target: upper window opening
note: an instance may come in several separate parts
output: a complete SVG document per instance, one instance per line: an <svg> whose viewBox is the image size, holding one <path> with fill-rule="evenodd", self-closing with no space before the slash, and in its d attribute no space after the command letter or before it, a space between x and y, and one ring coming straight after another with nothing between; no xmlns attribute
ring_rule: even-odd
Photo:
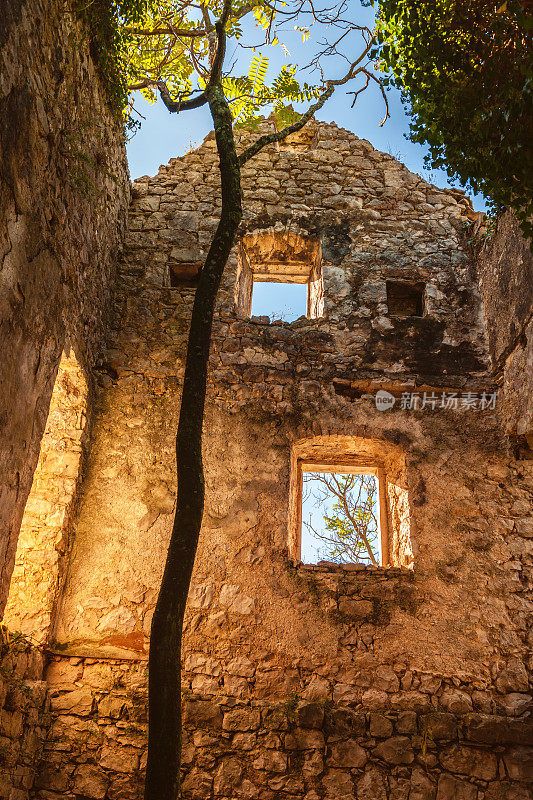
<svg viewBox="0 0 533 800"><path fill-rule="evenodd" d="M377 566L381 563L381 543L378 480L374 470L351 472L339 472L337 467L332 467L335 471L303 471L301 553L302 563L314 564L322 560L342 564L358 563Z"/></svg>
<svg viewBox="0 0 533 800"><path fill-rule="evenodd" d="M302 316L313 318L322 317L324 304L322 272L319 242L291 232L269 230L243 237L240 248L235 297L237 312L242 316L268 316L273 321L277 320L292 321Z"/></svg>
<svg viewBox="0 0 533 800"><path fill-rule="evenodd" d="M388 310L390 315L400 317L423 316L424 310L424 289L425 287L423 283L411 283L403 281L397 281L387 280L386 285Z"/></svg>

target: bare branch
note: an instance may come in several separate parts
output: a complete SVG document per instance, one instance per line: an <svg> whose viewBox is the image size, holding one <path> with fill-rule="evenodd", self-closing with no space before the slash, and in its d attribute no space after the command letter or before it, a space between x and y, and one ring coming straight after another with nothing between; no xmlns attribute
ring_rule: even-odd
<svg viewBox="0 0 533 800"><path fill-rule="evenodd" d="M365 68L360 71L366 76L366 82L364 86L357 91L347 93L354 96L351 106L353 108L359 94L361 94L368 86L371 79L378 84L385 104L385 115L379 124L381 128L390 116L388 100L384 87L380 79L379 79Z"/></svg>
<svg viewBox="0 0 533 800"><path fill-rule="evenodd" d="M371 540L377 533L378 526L374 508L376 486L374 477L352 474L344 475L320 473L311 473L304 477L304 483L314 483L313 489L306 494L306 498L315 497L317 507L323 506L329 498L335 498L337 502L333 509L340 512L340 516L324 514L324 520L329 531L319 532L313 527L310 516L309 522L304 520L304 525L314 536L328 543L331 557L359 561L362 556L362 549L366 550L369 560L374 566L378 566ZM326 488L321 493L316 487L316 483ZM347 530L343 527L347 523Z"/></svg>
<svg viewBox="0 0 533 800"><path fill-rule="evenodd" d="M131 34L145 37L152 36L173 35L177 37L190 38L201 37L206 35L206 30L202 28L189 29L175 28L172 25L167 27L159 27L152 29L144 29L128 27L123 28L125 31Z"/></svg>
<svg viewBox="0 0 533 800"><path fill-rule="evenodd" d="M261 136L256 142L239 155L239 165L241 166L263 149L267 145L283 140L288 136L300 130L314 115L325 103L333 93L335 88L331 81L326 90L316 102L302 115L298 121L282 129L282 130Z"/></svg>
<svg viewBox="0 0 533 800"><path fill-rule="evenodd" d="M157 86L162 100L169 111L173 113L179 113L182 111L194 109L203 106L207 101L207 97L205 91L201 92L196 98L190 98L182 100L173 100L171 96L168 88L165 82L161 80L152 82L152 85Z"/></svg>
<svg viewBox="0 0 533 800"><path fill-rule="evenodd" d="M211 21L207 7L202 2L201 10L208 39L209 55L209 61L212 66L214 60L216 51L216 33L213 25Z"/></svg>

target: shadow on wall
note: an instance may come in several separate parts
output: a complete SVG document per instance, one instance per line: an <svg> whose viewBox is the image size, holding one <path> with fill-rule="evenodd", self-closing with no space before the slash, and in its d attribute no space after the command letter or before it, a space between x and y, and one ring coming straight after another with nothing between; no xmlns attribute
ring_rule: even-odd
<svg viewBox="0 0 533 800"><path fill-rule="evenodd" d="M69 548L71 513L74 505L80 470L86 420L88 387L83 371L72 348L67 348L62 355L52 396L46 425L41 444L39 459L34 473L31 491L26 504L18 541L15 565L3 622L11 631L20 631L36 644L46 644L53 633L55 610L63 582Z"/></svg>

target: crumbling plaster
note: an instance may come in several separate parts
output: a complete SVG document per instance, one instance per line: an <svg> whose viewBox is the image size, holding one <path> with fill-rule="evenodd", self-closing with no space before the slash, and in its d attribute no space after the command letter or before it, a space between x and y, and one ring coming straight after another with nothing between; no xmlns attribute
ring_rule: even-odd
<svg viewBox="0 0 533 800"><path fill-rule="evenodd" d="M4 607L15 556L19 528L37 460L57 370L63 350L73 348L90 382L92 368L105 338L111 282L118 249L123 236L129 189L122 125L108 108L106 96L90 57L86 34L63 0L17 0L2 4L0 103L0 346L3 362L0 380L0 610Z"/></svg>

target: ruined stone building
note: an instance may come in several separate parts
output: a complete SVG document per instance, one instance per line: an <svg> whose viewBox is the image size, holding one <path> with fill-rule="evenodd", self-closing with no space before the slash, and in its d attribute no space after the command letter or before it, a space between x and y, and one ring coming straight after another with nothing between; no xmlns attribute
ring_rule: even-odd
<svg viewBox="0 0 533 800"><path fill-rule="evenodd" d="M532 258L510 214L481 248L471 245L473 209L460 191L437 189L351 132L313 121L301 134L256 156L243 170L244 220L220 290L213 336L205 430L206 509L187 613L184 655L184 800L527 800L532 797L531 694L532 380ZM0 797L12 800L134 800L141 797L147 728L147 659L150 625L165 557L175 499L174 441L190 313L196 280L217 222L219 176L214 138L130 186L119 124L109 115L86 47L62 48L57 39L79 35L79 24L51 13L46 0L29 0L10 16L0 45L13 69L1 83L1 246L0 506L4 616L0 686ZM379 479L380 565L301 563L302 475L312 470L370 472ZM290 323L250 315L256 282L296 282L307 287L307 314ZM46 6L49 19L37 35L30 23Z"/></svg>

